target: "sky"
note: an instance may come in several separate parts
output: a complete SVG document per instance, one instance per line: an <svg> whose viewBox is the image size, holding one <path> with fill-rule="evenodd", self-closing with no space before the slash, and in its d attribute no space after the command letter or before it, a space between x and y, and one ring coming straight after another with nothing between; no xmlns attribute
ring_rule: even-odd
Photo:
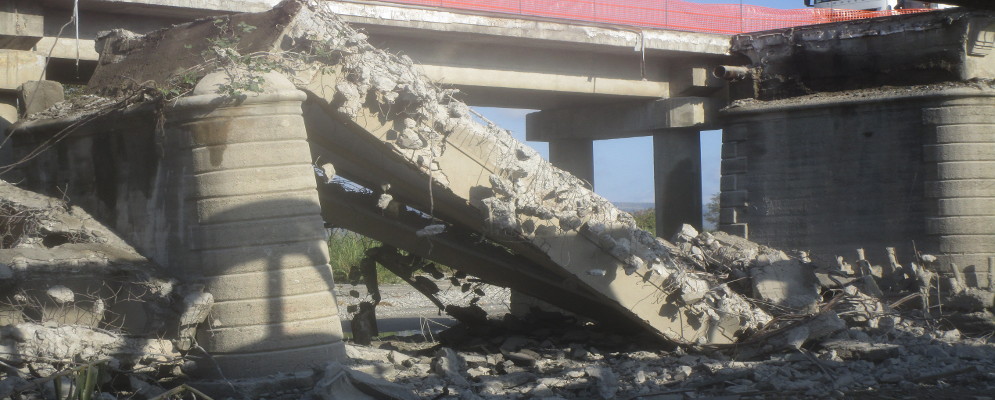
<svg viewBox="0 0 995 400"><path fill-rule="evenodd" d="M653 203L654 199L652 144L652 137L635 138L599 141L594 142L595 174L595 191L609 200L615 202ZM719 190L721 138L721 131L704 131L701 135L702 161L702 198L705 203ZM511 131L518 140L525 141L525 115L535 110L526 110L476 107L476 110L498 125ZM742 4L748 4L783 9L804 8L804 0L745 0ZM543 142L525 142L541 154L548 160L548 145ZM735 0L690 0L697 3L740 4Z"/></svg>

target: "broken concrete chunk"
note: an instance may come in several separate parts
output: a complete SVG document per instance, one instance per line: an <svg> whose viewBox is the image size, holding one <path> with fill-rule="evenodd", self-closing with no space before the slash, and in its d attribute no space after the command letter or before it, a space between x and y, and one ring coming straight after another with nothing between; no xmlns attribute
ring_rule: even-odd
<svg viewBox="0 0 995 400"><path fill-rule="evenodd" d="M444 232L447 225L441 224L433 224L426 227L420 230L415 233L417 237L435 236Z"/></svg>
<svg viewBox="0 0 995 400"><path fill-rule="evenodd" d="M75 299L75 293L70 289L64 286L60 285L56 285L49 288L46 292L47 295L54 300L57 304L65 304L72 303Z"/></svg>
<svg viewBox="0 0 995 400"><path fill-rule="evenodd" d="M598 395L603 399L614 399L618 389L618 381L616 376L610 368L604 367L588 367L585 371L588 375L594 379Z"/></svg>
<svg viewBox="0 0 995 400"><path fill-rule="evenodd" d="M765 266L753 267L750 271L755 297L779 306L807 312L813 311L820 300L819 290L819 283L813 268L794 260L775 261Z"/></svg>
<svg viewBox="0 0 995 400"><path fill-rule="evenodd" d="M856 359L874 362L879 362L898 357L900 349L900 346L894 344L880 343L869 343L865 341L861 341L846 339L824 341L821 346L830 350L834 350L839 357L846 360Z"/></svg>
<svg viewBox="0 0 995 400"><path fill-rule="evenodd" d="M388 194L384 193L379 196L377 203L377 207L381 209L382 210L386 210L390 204L394 197Z"/></svg>
<svg viewBox="0 0 995 400"><path fill-rule="evenodd" d="M45 110L59 102L65 100L65 92L61 83L55 81L44 80L40 81L29 81L22 84L17 88L18 102L21 108L20 113L22 116L26 116L38 113Z"/></svg>
<svg viewBox="0 0 995 400"><path fill-rule="evenodd" d="M466 367L465 363L460 356L456 352L449 348L442 348L436 353L436 357L432 361L432 370L438 375L448 380L453 384L462 387L466 387L470 385L469 381L462 375L461 371L465 371Z"/></svg>
<svg viewBox="0 0 995 400"><path fill-rule="evenodd" d="M423 149L426 145L425 141L412 129L405 129L397 135L397 144L400 148L410 150Z"/></svg>

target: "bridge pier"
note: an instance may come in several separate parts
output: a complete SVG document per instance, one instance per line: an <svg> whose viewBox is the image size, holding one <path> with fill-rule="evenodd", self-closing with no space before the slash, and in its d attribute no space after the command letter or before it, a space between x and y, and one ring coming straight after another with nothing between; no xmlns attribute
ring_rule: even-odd
<svg viewBox="0 0 995 400"><path fill-rule="evenodd" d="M874 265L889 265L887 247L895 248L900 261L913 262L915 252L936 255L938 261L926 266L961 280L961 288L991 290L995 265L995 145L995 92L990 86L975 84L995 78L995 53L990 44L995 34L993 12L952 10L803 28L733 38L733 51L751 60L751 76L732 83L731 91L744 101L723 111L724 122L720 229L768 246L808 250L818 263L831 264L837 255L853 259L857 248L865 248L867 259ZM991 293L981 296L989 306L994 301ZM848 35L856 31L879 33L872 35Z"/></svg>
<svg viewBox="0 0 995 400"><path fill-rule="evenodd" d="M589 139L563 139L549 141L549 152L550 162L554 165L589 183L592 190L594 186L594 169L593 140Z"/></svg>
<svg viewBox="0 0 995 400"><path fill-rule="evenodd" d="M683 224L690 224L700 231L702 227L702 187L700 133L697 129L681 129L653 135L656 228L657 236L669 239L677 232Z"/></svg>
<svg viewBox="0 0 995 400"><path fill-rule="evenodd" d="M189 97L180 98L165 108L165 126L158 126L159 114L149 106L111 113L74 130L65 139L23 166L24 186L44 193L64 195L115 230L141 253L183 282L202 286L215 300L207 321L199 326L196 339L204 351L190 350L197 367L185 372L198 379L236 378L253 378L284 372L302 371L346 358L328 258L326 238L302 113L302 103L307 96L278 73L265 74L262 93L248 92L234 99L218 92L218 85L227 83L225 72L206 76ZM43 125L17 130L12 138L16 155L25 154L51 138L63 125Z"/></svg>
<svg viewBox="0 0 995 400"><path fill-rule="evenodd" d="M529 114L527 118L526 136L528 140L550 142L550 161L556 166L593 183L593 140L599 140L647 136L654 137L653 151L657 234L661 237L668 238L678 231L684 223L702 229L701 166L700 130L709 128L720 102L714 98L690 96L648 101L547 110Z"/></svg>
<svg viewBox="0 0 995 400"><path fill-rule="evenodd" d="M260 93L247 93L236 102L220 92L220 87L236 79L221 71L204 77L190 97L181 98L168 113L166 135L182 150L185 179L182 183L185 234L170 256L180 259L170 267L181 270L183 279L203 283L206 289L216 301L206 324L198 330L198 342L213 357L198 360L197 375L215 379L218 368L229 378L264 376L281 372L305 370L345 356L324 230L301 107L307 96L280 74L267 73Z"/></svg>

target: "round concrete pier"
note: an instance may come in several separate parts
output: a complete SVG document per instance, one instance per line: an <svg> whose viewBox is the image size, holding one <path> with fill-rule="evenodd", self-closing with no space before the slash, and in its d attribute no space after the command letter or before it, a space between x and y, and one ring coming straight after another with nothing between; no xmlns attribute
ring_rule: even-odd
<svg viewBox="0 0 995 400"><path fill-rule="evenodd" d="M213 356L198 361L197 375L206 378L217 377L219 368L227 378L253 377L302 370L345 357L322 220L301 109L305 94L299 91L281 74L265 73L262 93L248 92L233 99L217 93L231 81L228 75L219 71L203 78L190 97L180 99L168 112L167 140L179 146L183 176L174 195L165 200L182 202L181 233L175 239L181 250L170 255L169 265L186 281L202 282L216 301L209 318L198 331L197 342Z"/></svg>

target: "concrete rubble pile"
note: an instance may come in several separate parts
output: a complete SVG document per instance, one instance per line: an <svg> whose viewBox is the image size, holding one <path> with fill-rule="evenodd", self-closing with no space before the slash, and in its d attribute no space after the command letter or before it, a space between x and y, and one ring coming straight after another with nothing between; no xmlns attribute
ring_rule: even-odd
<svg viewBox="0 0 995 400"><path fill-rule="evenodd" d="M20 189L9 183L0 180L0 226L2 230L0 253L0 359L3 369L0 382L0 397L7 398L13 393L53 396L55 385L68 386L72 376L64 373L67 364L139 373L146 373L182 365L181 350L190 350L193 329L203 321L211 304L211 296L168 277L114 233L78 207L63 201ZM134 387L148 386L142 378L135 378ZM176 341L163 340L164 335Z"/></svg>
<svg viewBox="0 0 995 400"><path fill-rule="evenodd" d="M495 324L462 341L436 343L412 343L410 338L389 337L368 346L352 346L348 349L355 368L413 388L421 398L500 399L591 399L796 398L844 398L863 395L939 395L970 399L972 394L990 394L995 387L995 346L986 338L966 338L957 330L930 329L913 320L891 317L895 324L883 327L853 326L828 335L819 345L811 345L754 359L733 358L724 353L691 351L685 348L662 349L627 335L587 328L557 319L528 320L516 323Z"/></svg>
<svg viewBox="0 0 995 400"><path fill-rule="evenodd" d="M235 103L270 79L286 77L307 96L303 114L326 222L383 241L365 263L386 265L424 293L425 277L411 273L422 258L449 265L486 282L515 289L601 323L593 327L567 316L538 313L526 319L457 318L465 323L441 333L442 344L366 338L375 347L347 346L350 365L331 363L299 375L279 377L280 384L257 381L256 393L267 392L271 398L339 399L380 393L377 398L637 398L672 399L707 395L840 397L870 388L906 393L925 388L948 389L955 383L973 391L990 390L995 372L995 348L989 339L964 338L992 331L991 299L932 274L927 255L908 265L871 266L862 256L852 264L814 265L802 254L789 254L725 234L700 233L687 226L669 242L639 229L632 218L493 124L483 122L450 90L440 88L417 72L411 59L378 49L316 1L287 0L270 11L197 21L141 36L117 30L100 41L101 63L90 83L88 103L143 111L146 119L163 118L164 98L191 90L183 85L210 74L211 88ZM45 199L54 215L31 221L32 233L4 242L0 275L44 307L10 306L0 338L5 380L0 382L0 396L23 391L29 377L45 379L56 373L56 364L39 374L30 358L89 364L106 361L108 367L171 365L165 375L183 375L183 358L199 351L193 332L209 313L213 298L195 285L183 286L159 277L154 265L80 211ZM140 309L145 318L119 326L104 319L117 306L121 315ZM128 389L150 399L165 390L134 377ZM47 117L80 120L80 114L61 102L48 111ZM96 293L108 281L127 299L111 302ZM936 321L944 310L958 312L962 331ZM333 179L340 175L371 190L349 191ZM15 194L4 194L0 210L18 210ZM14 128L23 131L49 122L38 118ZM436 305L453 313L473 307L447 308L436 299ZM47 346L46 338L60 338L59 346ZM375 282L367 288L377 303ZM79 340L63 347L67 334ZM29 303L14 295L10 304Z"/></svg>

